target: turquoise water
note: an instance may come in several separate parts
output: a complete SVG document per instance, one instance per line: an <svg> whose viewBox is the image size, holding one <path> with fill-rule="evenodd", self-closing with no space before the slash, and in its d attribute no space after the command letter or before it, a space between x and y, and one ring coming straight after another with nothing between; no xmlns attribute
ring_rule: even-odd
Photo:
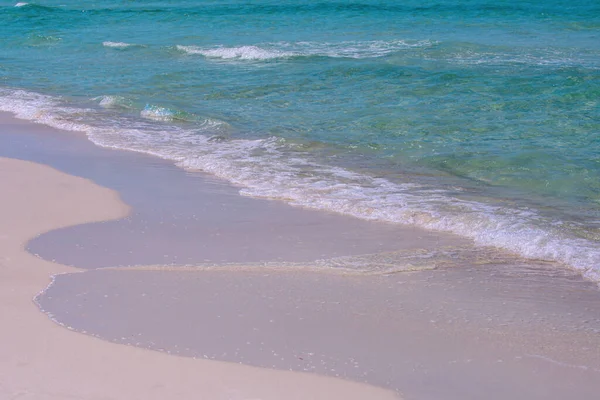
<svg viewBox="0 0 600 400"><path fill-rule="evenodd" d="M0 6L0 109L32 121L83 132L97 145L150 153L173 161L180 167L208 171L239 185L243 195L285 200L293 204L460 234L474 239L478 244L500 247L528 257L560 261L600 281L600 2L587 0L559 1L440 0L436 1L191 1L42 1L27 3L1 1Z"/></svg>

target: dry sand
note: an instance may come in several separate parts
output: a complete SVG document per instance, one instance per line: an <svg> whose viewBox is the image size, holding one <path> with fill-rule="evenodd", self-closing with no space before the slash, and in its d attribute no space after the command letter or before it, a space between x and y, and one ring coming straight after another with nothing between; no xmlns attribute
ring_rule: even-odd
<svg viewBox="0 0 600 400"><path fill-rule="evenodd" d="M397 398L394 393L367 385L309 374L270 370L228 363L184 358L111 343L65 329L54 323L36 308L31 299L49 284L51 275L76 270L39 259L23 251L27 240L42 232L71 225L123 217L129 211L114 192L100 187L88 181L61 173L48 167L22 161L0 159L0 315L2 322L0 339L0 399L77 399L88 400L128 399L390 399Z"/></svg>

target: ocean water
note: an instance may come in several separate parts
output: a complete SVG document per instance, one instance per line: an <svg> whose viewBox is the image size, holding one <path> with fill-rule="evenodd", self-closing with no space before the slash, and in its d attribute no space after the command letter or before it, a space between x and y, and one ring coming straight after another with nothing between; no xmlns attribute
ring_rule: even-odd
<svg viewBox="0 0 600 400"><path fill-rule="evenodd" d="M0 0L0 110L12 112L20 118L85 133L97 145L148 153L173 161L180 167L207 171L238 185L243 195L282 200L296 205L459 234L483 246L495 246L529 258L558 261L580 271L585 277L600 281L600 2L589 0L497 0L375 1L233 0L93 1L55 0L19 2Z"/></svg>

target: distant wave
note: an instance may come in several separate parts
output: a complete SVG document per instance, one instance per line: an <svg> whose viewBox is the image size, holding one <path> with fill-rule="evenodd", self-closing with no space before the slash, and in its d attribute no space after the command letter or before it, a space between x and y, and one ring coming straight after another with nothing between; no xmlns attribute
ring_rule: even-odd
<svg viewBox="0 0 600 400"><path fill-rule="evenodd" d="M500 66L506 65L511 66L517 65L547 67L581 67L595 69L600 69L600 66L597 61L600 56L600 53L591 51L584 52L579 51L575 57L573 49L547 47L543 48L509 48L501 46L479 46L468 43L456 43L448 42L440 45L433 51L427 53L425 58L434 61L443 61L468 66L483 66L487 65Z"/></svg>
<svg viewBox="0 0 600 400"><path fill-rule="evenodd" d="M394 40L390 41L347 41L335 43L323 42L309 42L287 43L280 43L285 48L297 48L300 53L307 55L325 56L335 58L353 58L357 59L366 58L374 58L386 56L390 54L415 48L426 48L434 45L438 42L427 40L410 41L404 40Z"/></svg>
<svg viewBox="0 0 600 400"><path fill-rule="evenodd" d="M411 41L403 40L391 41L364 41L324 42L282 42L230 47L223 45L208 47L176 45L177 50L192 55L199 55L209 59L249 61L265 61L283 59L310 57L320 57L362 59L383 57L398 53L428 49L424 52L408 53L424 59L439 62L446 62L465 65L515 65L549 67L579 67L600 69L597 59L600 55L596 52L580 52L574 57L572 49L554 48L510 49L500 46L494 47L448 42L444 43L428 40Z"/></svg>
<svg viewBox="0 0 600 400"><path fill-rule="evenodd" d="M392 41L348 41L336 43L318 42L297 42L293 43L287 42L269 43L258 46L253 45L228 47L224 46L208 47L189 46L177 45L177 49L188 54L201 55L208 58L248 60L267 60L297 57L305 57L316 56L338 58L366 58L381 57L402 50L418 47L428 47L436 43L427 40L421 41L411 41L396 40Z"/></svg>
<svg viewBox="0 0 600 400"><path fill-rule="evenodd" d="M49 35L38 34L34 34L27 37L25 41L27 45L36 47L39 46L49 46L57 44L62 40L62 38Z"/></svg>
<svg viewBox="0 0 600 400"><path fill-rule="evenodd" d="M115 48L123 49L133 47L141 47L141 45L134 44L122 42L105 41L102 43L104 47Z"/></svg>
<svg viewBox="0 0 600 400"><path fill-rule="evenodd" d="M34 3L22 2L18 2L13 6L16 8L33 9L39 11L49 11L51 12L61 10L63 6L50 6L42 5Z"/></svg>
<svg viewBox="0 0 600 400"><path fill-rule="evenodd" d="M245 60L265 60L290 57L294 56L297 54L283 52L275 50L262 49L262 48L255 46L225 47L221 47L206 49L194 46L186 46L178 45L175 47L179 50L189 54L196 54L204 56L208 58L234 59Z"/></svg>
<svg viewBox="0 0 600 400"><path fill-rule="evenodd" d="M190 127L167 125L116 115L107 115L97 110L74 107L57 98L25 91L0 88L0 110L14 113L18 117L62 129L84 132L96 145L151 154L174 162L182 168L208 172L225 179L241 187L241 193L248 196L282 200L294 205L336 212L364 219L418 226L427 229L454 233L472 239L476 244L503 248L527 258L561 262L570 266L589 279L600 282L600 246L598 241L583 237L577 233L581 226L548 218L534 209L500 202L465 200L441 188L433 188L415 183L398 183L315 161L309 153L293 151L285 141L278 138L256 139L228 139L219 132L228 125L218 120L204 119ZM149 105L142 111L143 117L165 121L176 118L178 112L162 107Z"/></svg>
<svg viewBox="0 0 600 400"><path fill-rule="evenodd" d="M556 53L538 54L520 54L481 52L483 53L463 52L465 53L455 55L450 60L459 64L468 65L527 65L544 67L575 67L579 66L593 68L600 68L596 62L589 63L585 60L572 58L568 56Z"/></svg>

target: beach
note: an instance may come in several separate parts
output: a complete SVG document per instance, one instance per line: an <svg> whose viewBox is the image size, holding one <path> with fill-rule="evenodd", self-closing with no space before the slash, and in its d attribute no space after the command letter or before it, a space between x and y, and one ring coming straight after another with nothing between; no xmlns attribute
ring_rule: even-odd
<svg viewBox="0 0 600 400"><path fill-rule="evenodd" d="M0 397L8 399L20 398L27 399L157 399L172 398L191 399L310 398L376 398L389 399L396 398L392 393L362 385L322 378L310 375L266 370L232 364L182 358L109 343L65 329L52 322L48 317L39 312L32 300L35 295L47 285L54 274L77 273L73 269L39 259L25 252L23 248L27 240L33 236L50 230L76 224L107 220L126 216L129 209L114 192L102 188L86 180L69 176L45 166L2 158L0 164L2 187L2 263L2 299L0 305L4 322L1 336L2 342L0 362Z"/></svg>
<svg viewBox="0 0 600 400"><path fill-rule="evenodd" d="M438 0L427 2L268 0L37 1L23 2L0 0L0 318L0 399L181 399L282 400L286 399L527 400L597 399L600 387L600 4L588 0L548 1Z"/></svg>
<svg viewBox="0 0 600 400"><path fill-rule="evenodd" d="M211 177L186 173L149 157L97 148L75 134L15 120L3 115L1 140L2 158L3 216L3 313L11 323L3 333L3 342L14 344L3 349L3 395L36 398L149 398L351 398L467 399L487 398L592 399L597 392L600 373L598 287L568 269L548 262L534 262L492 249L485 255L459 238L416 231L394 230L395 243L405 235L407 245L394 249L380 239L389 236L391 227L383 223L356 227L346 218L332 220L329 214L286 206L269 211L277 218L253 231L253 239L231 236L252 211L273 202L263 200L242 206L243 197L228 191L225 182L210 186ZM198 247L205 238L220 232L226 240L211 243L206 262L194 251L183 252L186 262L160 262L164 254L143 251L136 242L156 243L174 235L173 226L195 234ZM131 160L130 169L179 174L186 183L180 186L173 177L157 182L168 193L197 180L197 196L169 196L147 201L148 180L119 174L131 190L108 190L84 178L91 176L109 186L120 187L110 168L122 168ZM292 242L302 242L323 228L319 220L328 222L328 244L298 247L281 245L278 255L258 246L255 253L243 249L256 243L273 241L270 230ZM135 239L120 246L110 238L124 231ZM370 232L365 241L351 239L355 231ZM209 218L225 206L229 218ZM161 217L162 224L150 223L148 210ZM67 170L82 177L69 176L52 168ZM200 204L206 214L196 212ZM110 227L120 221L126 226Z"/></svg>

